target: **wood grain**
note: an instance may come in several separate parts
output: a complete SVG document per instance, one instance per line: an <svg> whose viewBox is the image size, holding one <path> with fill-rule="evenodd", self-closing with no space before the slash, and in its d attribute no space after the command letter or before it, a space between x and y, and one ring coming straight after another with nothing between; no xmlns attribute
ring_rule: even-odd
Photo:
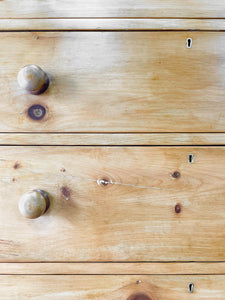
<svg viewBox="0 0 225 300"><path fill-rule="evenodd" d="M71 300L85 300L89 299L104 300L163 300L187 300L191 299L198 300L224 300L224 295L225 291L224 284L225 276L136 276L96 276L62 276L9 276L5 275L0 277L0 299L9 300L14 299L23 300L28 299ZM194 283L195 287L193 294L188 293L188 283Z"/></svg>
<svg viewBox="0 0 225 300"><path fill-rule="evenodd" d="M223 0L217 0L214 4L209 0L195 0L194 2L190 0L186 1L174 0L173 1L167 0L144 0L140 1L130 0L79 0L64 0L66 1L48 0L44 1L38 0L20 0L19 2L15 0L9 1L0 1L0 18L56 18L79 17L158 17L181 18L225 18L225 4Z"/></svg>
<svg viewBox="0 0 225 300"><path fill-rule="evenodd" d="M224 208L224 198L225 194L224 179L225 148L221 147L93 147L23 147L0 147L0 150L0 225L0 261L5 262L42 262L86 262L179 261L225 261ZM36 220L30 220L21 216L18 209L18 200L22 194L36 188L45 190L51 197L51 204L46 214ZM188 160L189 153L194 155L194 163L190 164Z"/></svg>
<svg viewBox="0 0 225 300"><path fill-rule="evenodd" d="M125 275L158 275L207 275L225 275L225 262L213 263L208 262L200 263L136 263L138 262L130 263L61 263L36 263L0 263L0 275L9 275L13 274L20 275L68 275L97 275L95 274L104 275L116 275L120 274Z"/></svg>
<svg viewBox="0 0 225 300"><path fill-rule="evenodd" d="M22 32L12 33L1 32L0 62L2 66L0 79L0 132L140 132L224 132L225 124L224 112L225 108L225 83L224 68L225 54L223 50L225 46L225 34L209 32L82 32L34 32L26 33ZM51 81L49 89L43 94L38 96L28 94L19 88L16 81L18 71L25 65L30 63L38 65L44 69L49 76ZM46 108L46 117L40 121L34 121L28 117L27 112L30 106L39 104ZM190 50L186 48L186 41L190 36L193 40L193 46Z"/></svg>
<svg viewBox="0 0 225 300"><path fill-rule="evenodd" d="M82 31L89 30L101 31L110 30L180 30L225 30L225 19L161 19L149 18L145 19L141 18L139 19L135 18L113 19L102 18L82 19L75 19L68 18L64 19L0 19L0 31L7 31L36 30L34 31L43 30L69 30L78 30Z"/></svg>
<svg viewBox="0 0 225 300"><path fill-rule="evenodd" d="M85 146L96 145L115 145L119 146L126 145L165 145L184 145L188 146L193 145L202 145L206 146L215 145L225 145L225 133L158 133L134 133L132 134L126 133L127 134L119 133L110 134L104 133L93 134L77 133L6 133L0 133L0 145L71 145L81 145Z"/></svg>

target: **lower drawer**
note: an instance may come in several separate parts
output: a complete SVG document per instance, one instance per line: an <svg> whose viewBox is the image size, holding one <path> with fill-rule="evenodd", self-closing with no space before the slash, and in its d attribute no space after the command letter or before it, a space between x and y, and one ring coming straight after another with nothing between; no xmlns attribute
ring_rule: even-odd
<svg viewBox="0 0 225 300"><path fill-rule="evenodd" d="M82 147L60 146L56 147L34 146L5 147L1 146L0 154L0 262L30 262L35 261L66 262L170 261L225 261L225 237L224 233L225 219L225 208L224 204L225 192L225 147ZM37 219L28 219L21 215L18 206L19 198L33 189L41 189L50 194L50 206L46 213ZM190 159L191 153L195 159Z"/></svg>
<svg viewBox="0 0 225 300"><path fill-rule="evenodd" d="M113 275L105 276L101 275L81 276L72 275L46 276L6 275L8 276L0 276L0 299L8 300L23 300L27 299L56 300L85 300L89 299L102 300L184 300L198 300L202 299L215 300L224 300L225 294L225 276L221 275L203 276L157 276ZM193 294L189 292L189 284L194 284Z"/></svg>

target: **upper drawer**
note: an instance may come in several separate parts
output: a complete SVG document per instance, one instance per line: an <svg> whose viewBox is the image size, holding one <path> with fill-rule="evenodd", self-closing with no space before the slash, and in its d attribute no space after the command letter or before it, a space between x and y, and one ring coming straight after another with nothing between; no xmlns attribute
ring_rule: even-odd
<svg viewBox="0 0 225 300"><path fill-rule="evenodd" d="M210 32L72 32L8 33L0 33L1 42L0 53L0 131L9 132L30 132L34 131L59 132L225 132L225 126L225 34ZM19 87L17 81L17 75L20 69L27 64L37 64L47 73L50 80L50 85L46 92L40 95L31 95ZM42 115L43 119L33 120L33 112L36 108L36 116ZM188 38L192 38L192 48L187 48L186 42Z"/></svg>
<svg viewBox="0 0 225 300"><path fill-rule="evenodd" d="M201 17L214 18L221 18L225 17L225 4L223 0L218 0L215 2L208 0L197 0L193 1L189 0L185 1L186 0L144 0L140 1L134 0L68 0L61 1L53 0L28 0L22 0L18 1L14 0L6 1L0 1L0 18L37 18L82 17L158 17L181 18Z"/></svg>
<svg viewBox="0 0 225 300"><path fill-rule="evenodd" d="M224 234L225 218L224 198L225 194L225 148L153 147L41 147L4 147L0 148L0 261L92 261L225 261L225 238ZM18 206L19 198L22 214L27 211L26 203L37 203L44 199L39 197L33 202L34 193L26 195L33 189L42 189L50 195L50 206L45 214L35 219L28 219L21 215ZM189 153L195 156L194 163L189 164ZM38 211L31 206L31 213Z"/></svg>

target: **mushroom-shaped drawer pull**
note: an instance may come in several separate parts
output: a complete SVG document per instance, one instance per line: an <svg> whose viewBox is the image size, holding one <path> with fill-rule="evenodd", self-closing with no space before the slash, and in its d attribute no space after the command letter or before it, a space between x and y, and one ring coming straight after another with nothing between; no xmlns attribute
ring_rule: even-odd
<svg viewBox="0 0 225 300"><path fill-rule="evenodd" d="M39 66L35 65L26 65L19 71L17 79L18 81L19 86L29 92L29 93L37 95L42 93L48 88L49 84L49 79L47 75Z"/></svg>
<svg viewBox="0 0 225 300"><path fill-rule="evenodd" d="M46 191L40 190L37 189L30 192L26 193L20 198L19 203L19 209L21 213L24 217L32 219L37 218L44 214L48 208L49 206L49 197Z"/></svg>

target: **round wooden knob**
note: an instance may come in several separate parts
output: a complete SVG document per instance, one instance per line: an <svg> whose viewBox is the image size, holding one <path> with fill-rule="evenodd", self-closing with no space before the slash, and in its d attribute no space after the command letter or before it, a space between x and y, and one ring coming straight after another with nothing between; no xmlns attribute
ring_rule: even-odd
<svg viewBox="0 0 225 300"><path fill-rule="evenodd" d="M47 75L39 66L35 65L25 65L19 72L17 77L19 86L27 91L32 94L40 94L42 93L48 88L49 84L49 79Z"/></svg>
<svg viewBox="0 0 225 300"><path fill-rule="evenodd" d="M33 191L26 193L20 198L19 203L19 209L21 213L24 217L32 219L37 218L44 214L48 208L49 204L49 199L48 195L45 191L41 190L33 190Z"/></svg>

